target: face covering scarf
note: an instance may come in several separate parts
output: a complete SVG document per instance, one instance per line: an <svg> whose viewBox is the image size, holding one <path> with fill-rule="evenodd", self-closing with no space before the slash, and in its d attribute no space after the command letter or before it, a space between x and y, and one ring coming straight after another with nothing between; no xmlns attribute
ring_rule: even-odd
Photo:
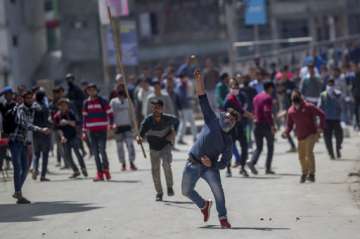
<svg viewBox="0 0 360 239"><path fill-rule="evenodd" d="M239 89L231 89L230 93L231 91L231 94L236 95L240 94L239 93Z"/></svg>
<svg viewBox="0 0 360 239"><path fill-rule="evenodd" d="M335 91L335 86L329 86L329 84L326 88L327 92L332 95Z"/></svg>
<svg viewBox="0 0 360 239"><path fill-rule="evenodd" d="M221 112L223 113L220 113L220 119L219 117L220 126L225 133L229 133L234 126L234 122L233 124L229 119L226 119L225 113Z"/></svg>

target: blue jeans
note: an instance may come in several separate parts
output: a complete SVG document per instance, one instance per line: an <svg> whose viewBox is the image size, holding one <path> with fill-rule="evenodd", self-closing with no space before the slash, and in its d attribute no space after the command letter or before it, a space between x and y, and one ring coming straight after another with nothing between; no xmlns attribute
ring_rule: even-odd
<svg viewBox="0 0 360 239"><path fill-rule="evenodd" d="M188 162L185 167L183 174L182 183L182 194L187 197L191 200L201 209L205 207L205 201L194 189L198 180L201 178L207 182L211 189L215 198L216 206L218 213L219 219L226 218L227 212L225 205L225 198L223 188L221 182L219 170L211 168L208 168L202 165Z"/></svg>
<svg viewBox="0 0 360 239"><path fill-rule="evenodd" d="M14 180L15 192L21 192L24 183L26 179L28 173L29 165L27 158L27 147L24 143L14 140L16 141L10 141L9 144L13 166L14 172Z"/></svg>
<svg viewBox="0 0 360 239"><path fill-rule="evenodd" d="M248 158L248 140L247 142L245 127L242 125L237 125L236 132L233 139L233 144L232 151L235 158L236 163L240 164L243 168L244 167ZM240 143L241 149L241 156L240 154L237 147L236 142L237 141L241 142ZM231 164L231 162L230 161L229 164L229 168Z"/></svg>

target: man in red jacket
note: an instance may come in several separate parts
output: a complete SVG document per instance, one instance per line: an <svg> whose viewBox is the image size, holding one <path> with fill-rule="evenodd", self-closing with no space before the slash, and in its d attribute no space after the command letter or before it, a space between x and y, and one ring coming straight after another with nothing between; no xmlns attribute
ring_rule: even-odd
<svg viewBox="0 0 360 239"><path fill-rule="evenodd" d="M96 178L94 180L95 182L99 181L103 181L105 176L107 180L111 179L109 168L109 163L106 151L107 131L113 124L113 113L111 108L107 101L103 98L98 95L98 87L92 83L87 86L86 92L90 97L84 101L83 108L83 138L87 138L87 131L89 136L96 164L97 172Z"/></svg>
<svg viewBox="0 0 360 239"><path fill-rule="evenodd" d="M294 127L296 127L295 131L298 139L298 150L299 160L301 165L302 171L302 175L299 183L305 183L307 178L310 182L315 182L315 164L314 147L320 136L323 131L325 123L325 116L324 112L314 105L305 101L304 100L299 90L294 90L291 97L292 103L293 105L289 108L288 112L287 127L282 136L285 138L289 137L289 134ZM320 125L317 124L317 117L320 118Z"/></svg>

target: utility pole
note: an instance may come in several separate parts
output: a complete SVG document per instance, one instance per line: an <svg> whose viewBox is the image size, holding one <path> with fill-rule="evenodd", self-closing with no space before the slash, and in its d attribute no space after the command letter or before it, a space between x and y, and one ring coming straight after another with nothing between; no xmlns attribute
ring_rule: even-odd
<svg viewBox="0 0 360 239"><path fill-rule="evenodd" d="M229 41L229 45L228 49L230 68L231 74L234 74L236 71L236 50L233 46L233 43L237 41L237 31L236 16L235 12L236 8L236 1L234 0L225 0L224 5L226 26L227 28L227 33Z"/></svg>

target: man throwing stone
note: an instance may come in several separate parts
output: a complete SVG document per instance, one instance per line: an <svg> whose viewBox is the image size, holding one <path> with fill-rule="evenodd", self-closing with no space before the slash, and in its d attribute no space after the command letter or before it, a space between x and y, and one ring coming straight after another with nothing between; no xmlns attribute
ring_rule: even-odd
<svg viewBox="0 0 360 239"><path fill-rule="evenodd" d="M221 227L227 229L232 227L227 219L227 213L225 205L225 197L221 182L219 169L225 169L232 155L232 138L230 132L235 125L238 119L238 113L234 110L230 109L225 113L221 113L219 119L215 114L210 105L205 91L204 84L200 71L195 71L195 85L201 108L204 118L205 124L202 129L189 153L189 158L183 173L182 186L182 194L190 199L200 208L204 218L204 222L208 221L212 204L211 200L205 201L194 189L197 182L200 178L204 179L209 185L214 195Z"/></svg>

